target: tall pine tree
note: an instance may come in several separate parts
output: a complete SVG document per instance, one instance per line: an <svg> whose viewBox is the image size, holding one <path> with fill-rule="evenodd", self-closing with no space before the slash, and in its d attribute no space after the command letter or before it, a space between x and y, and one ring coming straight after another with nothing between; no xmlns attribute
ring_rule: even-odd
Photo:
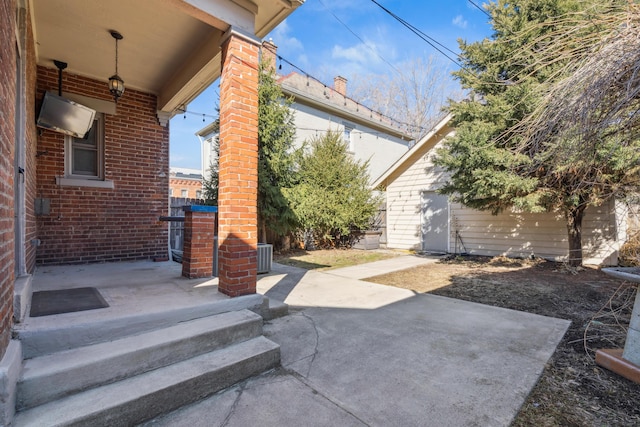
<svg viewBox="0 0 640 427"><path fill-rule="evenodd" d="M284 98L282 91L276 80L275 70L268 64L260 63L259 86L258 148L259 152L258 165L258 198L259 242L266 242L268 229L278 236L285 236L296 228L297 222L288 200L283 194L283 188L289 188L295 184L297 175L295 166L296 150L294 150L295 128L293 111L289 108L291 100Z"/></svg>
<svg viewBox="0 0 640 427"><path fill-rule="evenodd" d="M569 246L569 263L576 266L582 263L582 219L587 206L603 203L602 195L585 180L575 180L576 174L596 174L608 159L584 152L579 144L565 135L536 146L526 143L527 137L521 132L520 124L535 112L550 86L566 77L567 64L587 52L590 47L579 41L589 39L588 35L600 31L596 17L612 13L624 7L626 0L500 0L487 6L494 32L492 38L470 44L460 41L462 69L453 74L472 95L471 101L450 103L456 133L438 153L436 162L450 172L450 179L442 192L469 207L490 211L495 214L513 207L531 212L560 211L566 217ZM566 49L550 49L561 38ZM585 161L582 168L574 168L576 161Z"/></svg>
<svg viewBox="0 0 640 427"><path fill-rule="evenodd" d="M279 236L284 236L293 231L297 225L296 217L290 208L288 200L283 196L282 189L293 186L297 175L295 167L298 150L294 149L295 129L293 112L289 108L291 101L285 98L276 80L275 72L269 64L261 63L259 68L260 74L259 79L258 158L258 203L259 242L266 243L268 230ZM210 166L210 177L203 180L204 195L207 204L217 204L218 192L218 155ZM214 142L214 152L219 153L218 136ZM215 122L219 125L219 120Z"/></svg>

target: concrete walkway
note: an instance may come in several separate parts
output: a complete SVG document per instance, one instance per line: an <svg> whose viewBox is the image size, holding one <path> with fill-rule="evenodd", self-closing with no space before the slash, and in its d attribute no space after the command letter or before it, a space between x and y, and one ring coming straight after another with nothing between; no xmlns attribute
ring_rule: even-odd
<svg viewBox="0 0 640 427"><path fill-rule="evenodd" d="M360 280L367 278L415 267L436 262L443 257L435 256L399 256L391 258L364 264L329 270L325 273L343 277Z"/></svg>
<svg viewBox="0 0 640 427"><path fill-rule="evenodd" d="M282 368L252 379L203 401L152 421L147 425L162 426L502 426L509 425L542 372L545 364L569 325L568 321L540 316L364 282L353 278L363 276L352 269L335 270L323 273L276 265L271 275L259 278L259 292L291 304L291 314L265 325L266 336L281 345ZM416 257L404 257L389 262L389 269L417 262ZM374 275L381 274L383 264L362 267Z"/></svg>

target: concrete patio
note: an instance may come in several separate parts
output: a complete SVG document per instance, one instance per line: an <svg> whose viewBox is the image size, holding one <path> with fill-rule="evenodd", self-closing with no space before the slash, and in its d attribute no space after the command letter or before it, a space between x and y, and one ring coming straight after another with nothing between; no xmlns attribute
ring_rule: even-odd
<svg viewBox="0 0 640 427"><path fill-rule="evenodd" d="M399 257L364 266L325 272L309 271L275 264L271 273L258 278L258 291L272 299L284 301L290 305L290 315L269 322L264 326L265 336L281 346L282 367L229 388L209 398L150 421L145 425L162 426L294 426L364 425L441 426L507 426L512 421L568 326L566 321L409 291L366 282L359 278L435 261L435 258ZM180 306L186 310L212 310L212 302L235 301L217 293L215 280L191 280L179 278L179 264L139 262L57 267L40 267L34 279L34 291L64 286L97 286L110 304L109 308L29 319L21 327L25 332L31 328L75 324L90 328L133 316L160 319L163 308ZM249 297L262 299L261 294Z"/></svg>
<svg viewBox="0 0 640 427"><path fill-rule="evenodd" d="M23 322L15 325L14 332L19 337L29 337L28 344L23 344L23 354L28 358L32 352L31 346L37 346L39 352L52 352L73 347L75 343L106 340L117 336L124 330L128 331L143 330L151 323L159 327L175 323L175 319L195 318L229 311L259 307L263 302L263 296L256 294L232 299L217 291L217 278L201 279L188 279L181 276L181 265L174 262L135 261L95 264L48 266L39 266L32 279L32 292L85 287L89 286L97 288L110 307L39 317L26 316Z"/></svg>

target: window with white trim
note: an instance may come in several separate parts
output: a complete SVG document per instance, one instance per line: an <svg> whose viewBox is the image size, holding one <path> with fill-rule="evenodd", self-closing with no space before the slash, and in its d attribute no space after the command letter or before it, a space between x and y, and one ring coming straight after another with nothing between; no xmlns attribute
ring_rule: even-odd
<svg viewBox="0 0 640 427"><path fill-rule="evenodd" d="M353 135L352 135L354 127L353 126L346 123L344 123L343 139L346 144L347 144L348 150L349 152L353 153L354 151Z"/></svg>
<svg viewBox="0 0 640 427"><path fill-rule="evenodd" d="M90 130L84 138L78 138L70 136L65 137L65 178L92 180L104 180L104 115L98 112L95 117L93 125Z"/></svg>
<svg viewBox="0 0 640 427"><path fill-rule="evenodd" d="M181 192L181 197L186 198L188 197L188 189L182 189Z"/></svg>

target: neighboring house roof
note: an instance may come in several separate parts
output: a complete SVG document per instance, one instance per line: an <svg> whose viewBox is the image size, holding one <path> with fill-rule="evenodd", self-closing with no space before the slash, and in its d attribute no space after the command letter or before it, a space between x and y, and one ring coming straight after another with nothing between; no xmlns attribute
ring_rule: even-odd
<svg viewBox="0 0 640 427"><path fill-rule="evenodd" d="M279 77L278 81L285 96L293 98L295 102L311 106L321 111L325 111L353 122L358 123L395 137L409 141L413 139L407 130L405 125L398 122L357 102L334 88L329 87L313 78L293 72L287 75ZM346 79L343 83L346 92ZM342 79L338 76L336 80Z"/></svg>
<svg viewBox="0 0 640 427"><path fill-rule="evenodd" d="M399 171L414 163L418 158L433 148L438 141L441 134L444 131L451 128L450 122L452 118L452 114L448 114L443 118L417 143L390 167L378 178L374 182L372 186L373 188L386 187L389 181L389 178L395 175Z"/></svg>
<svg viewBox="0 0 640 427"><path fill-rule="evenodd" d="M207 125L196 132L195 135L200 137L204 139L208 139L211 136L219 133L219 124L217 120Z"/></svg>
<svg viewBox="0 0 640 427"><path fill-rule="evenodd" d="M170 167L170 177L172 178L189 179L201 181L202 177L201 171L198 169L182 168L174 167Z"/></svg>

